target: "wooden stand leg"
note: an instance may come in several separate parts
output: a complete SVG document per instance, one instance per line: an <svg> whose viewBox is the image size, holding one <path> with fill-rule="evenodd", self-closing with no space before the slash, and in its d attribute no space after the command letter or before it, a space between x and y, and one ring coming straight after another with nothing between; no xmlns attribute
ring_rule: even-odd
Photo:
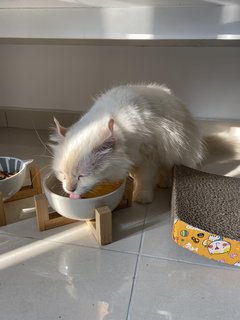
<svg viewBox="0 0 240 320"><path fill-rule="evenodd" d="M30 173L31 183L30 185L24 186L16 193L10 198L6 200L3 203L3 196L1 192L0 193L0 226L3 226L7 224L6 219L6 214L4 206L4 203L10 202L23 199L28 198L41 193L42 192L41 181L40 172L39 168L35 166L36 167L30 167L29 169Z"/></svg>
<svg viewBox="0 0 240 320"><path fill-rule="evenodd" d="M107 205L99 208L98 207L95 211L95 221L86 221L87 225L89 226L95 237L97 241L100 245L104 245L108 244L112 242L112 212Z"/></svg>
<svg viewBox="0 0 240 320"><path fill-rule="evenodd" d="M39 230L41 231L45 230L45 221L47 221L49 220L48 207L48 203L44 195L42 194L34 196L34 199L36 211L37 221Z"/></svg>
<svg viewBox="0 0 240 320"><path fill-rule="evenodd" d="M132 179L129 175L126 182L125 192L124 193L123 199L126 200L126 207L130 207L132 206L133 196L133 190L134 182L133 177Z"/></svg>
<svg viewBox="0 0 240 320"><path fill-rule="evenodd" d="M4 206L3 200L3 196L1 192L0 193L0 226L2 226L6 225L6 218Z"/></svg>
<svg viewBox="0 0 240 320"><path fill-rule="evenodd" d="M116 209L116 210L124 208L127 208L132 206L133 196L133 184L134 182L132 177L128 176L126 182L126 184L124 194L122 200Z"/></svg>
<svg viewBox="0 0 240 320"><path fill-rule="evenodd" d="M46 198L44 194L39 194L34 197L36 212L37 222L39 230L42 231L61 226L71 223L76 222L76 220L69 219L62 216L55 212L50 214L49 215L48 207L48 203Z"/></svg>
<svg viewBox="0 0 240 320"><path fill-rule="evenodd" d="M38 167L30 167L30 174L32 185L33 191L34 189L35 194L41 194L42 192L41 178L40 171Z"/></svg>

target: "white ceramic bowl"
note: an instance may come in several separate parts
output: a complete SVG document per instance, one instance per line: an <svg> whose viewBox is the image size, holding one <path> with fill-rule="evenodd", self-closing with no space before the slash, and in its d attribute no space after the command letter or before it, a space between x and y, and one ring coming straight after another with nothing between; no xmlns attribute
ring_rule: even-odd
<svg viewBox="0 0 240 320"><path fill-rule="evenodd" d="M108 206L112 210L116 208L120 202L123 196L125 187L125 181L121 184L119 188L112 192L108 194L101 196L92 198L78 199L71 199L68 197L59 195L55 192L57 184L58 186L60 183L52 172L43 178L43 188L48 201L51 207L57 212L63 216L71 219L80 220L90 220L95 218L95 209L102 206Z"/></svg>
<svg viewBox="0 0 240 320"><path fill-rule="evenodd" d="M0 156L0 170L5 172L12 173L17 172L17 173L10 177L0 180L0 191L3 195L3 200L6 200L11 197L17 192L20 190L23 185L25 181L27 164L31 163L34 160L22 160L17 158L11 157L6 157Z"/></svg>

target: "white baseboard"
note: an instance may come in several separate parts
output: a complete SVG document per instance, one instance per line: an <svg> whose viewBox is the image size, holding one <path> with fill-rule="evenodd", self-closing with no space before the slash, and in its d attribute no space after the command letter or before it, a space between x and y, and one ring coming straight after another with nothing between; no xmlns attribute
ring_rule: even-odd
<svg viewBox="0 0 240 320"><path fill-rule="evenodd" d="M65 111L53 110L49 111L35 110L22 109L6 108L0 108L0 127L12 127L19 128L47 130L53 123L53 117L56 117L62 125L68 127L79 119L83 112L74 112L70 111L70 112Z"/></svg>
<svg viewBox="0 0 240 320"><path fill-rule="evenodd" d="M0 107L0 127L8 127L30 129L47 130L54 124L53 117L56 117L63 126L68 127L77 121L86 111L82 111L76 112L72 111L46 110L37 110L20 108L16 108ZM222 119L200 118L196 118L195 116L195 120L201 124L202 123L212 127L215 126L220 129L227 123L235 124L238 128L240 125L240 119Z"/></svg>

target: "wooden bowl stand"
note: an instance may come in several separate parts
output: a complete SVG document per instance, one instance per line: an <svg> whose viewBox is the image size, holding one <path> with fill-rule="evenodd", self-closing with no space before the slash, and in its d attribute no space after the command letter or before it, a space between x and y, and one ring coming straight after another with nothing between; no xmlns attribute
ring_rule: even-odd
<svg viewBox="0 0 240 320"><path fill-rule="evenodd" d="M100 245L104 245L108 244L112 242L112 212L107 205L96 209L95 210L95 219L86 221L87 224L94 235L97 241ZM34 196L36 211L37 221L39 230L42 231L79 221L64 217L57 213L58 212L49 213L48 206L48 202L44 194L39 194ZM126 185L122 201L121 201L116 210L129 207L132 205L133 181L132 177L127 177Z"/></svg>
<svg viewBox="0 0 240 320"><path fill-rule="evenodd" d="M40 171L38 167L34 166L29 168L30 174L31 184L23 187L14 195L9 199L3 201L3 196L0 191L0 226L4 226L7 224L6 219L6 212L4 207L4 203L15 201L35 196L34 197L36 212L37 222L39 230L42 231L79 221L66 218L57 213L58 212L49 213L47 200L45 196L42 192ZM99 244L104 245L112 242L112 211L106 206L95 209L95 219L93 220L85 221L90 228ZM129 207L132 205L133 181L132 177L128 177L127 180L123 198L116 210Z"/></svg>
<svg viewBox="0 0 240 320"><path fill-rule="evenodd" d="M3 226L7 224L6 219L6 213L4 203L15 201L22 199L29 198L42 193L41 180L40 171L38 167L34 166L29 168L31 183L30 185L22 187L19 191L10 198L4 201L3 200L3 196L1 192L0 193L0 226Z"/></svg>

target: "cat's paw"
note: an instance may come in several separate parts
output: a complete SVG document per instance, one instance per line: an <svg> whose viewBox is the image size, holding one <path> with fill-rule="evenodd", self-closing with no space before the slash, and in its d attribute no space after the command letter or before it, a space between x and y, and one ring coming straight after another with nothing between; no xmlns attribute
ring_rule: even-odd
<svg viewBox="0 0 240 320"><path fill-rule="evenodd" d="M154 197L154 193L152 191L146 190L142 190L134 192L133 196L133 200L136 202L143 204L147 204L152 202Z"/></svg>

